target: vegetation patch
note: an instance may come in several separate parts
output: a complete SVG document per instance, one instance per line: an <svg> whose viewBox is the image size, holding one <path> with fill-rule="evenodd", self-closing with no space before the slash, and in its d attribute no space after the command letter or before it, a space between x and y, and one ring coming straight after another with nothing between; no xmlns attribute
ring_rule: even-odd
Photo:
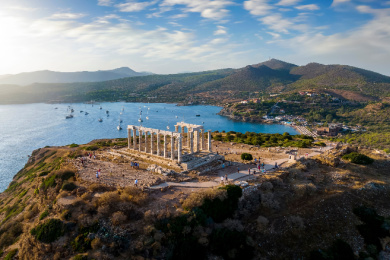
<svg viewBox="0 0 390 260"><path fill-rule="evenodd" d="M241 159L244 160L250 161L253 160L253 156L251 154L247 153L242 153L241 155Z"/></svg>
<svg viewBox="0 0 390 260"><path fill-rule="evenodd" d="M67 191L71 191L77 188L77 185L73 182L68 182L70 183L65 183L62 185L62 189Z"/></svg>
<svg viewBox="0 0 390 260"><path fill-rule="evenodd" d="M49 211L48 210L44 210L46 211L42 212L39 218L39 220L43 220L45 218L49 215Z"/></svg>
<svg viewBox="0 0 390 260"><path fill-rule="evenodd" d="M8 253L4 259L5 260L9 260L13 259L13 257L17 254L18 250L19 249L14 249L12 250Z"/></svg>
<svg viewBox="0 0 390 260"><path fill-rule="evenodd" d="M40 187L40 189L41 189L45 191L49 188L51 187L55 187L56 186L56 182L55 180L57 176L54 173L53 175L48 177L44 179Z"/></svg>
<svg viewBox="0 0 390 260"><path fill-rule="evenodd" d="M374 161L375 160L371 158L363 154L362 154L355 152L351 152L351 153L344 155L342 158L356 164L360 164L365 165L372 164Z"/></svg>
<svg viewBox="0 0 390 260"><path fill-rule="evenodd" d="M32 229L30 232L36 239L40 241L45 243L49 243L53 242L65 234L65 228L64 224L61 220L57 219L50 219L46 221L46 222L39 225Z"/></svg>

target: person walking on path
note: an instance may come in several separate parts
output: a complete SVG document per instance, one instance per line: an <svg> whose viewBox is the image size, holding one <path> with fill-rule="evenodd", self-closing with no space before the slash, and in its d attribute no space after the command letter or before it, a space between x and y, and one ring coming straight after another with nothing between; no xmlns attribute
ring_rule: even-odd
<svg viewBox="0 0 390 260"><path fill-rule="evenodd" d="M237 167L237 173L239 173L239 167Z"/></svg>
<svg viewBox="0 0 390 260"><path fill-rule="evenodd" d="M96 179L99 180L99 172L97 170L96 175Z"/></svg>
<svg viewBox="0 0 390 260"><path fill-rule="evenodd" d="M278 169L278 165L276 161L275 164L275 169Z"/></svg>
<svg viewBox="0 0 390 260"><path fill-rule="evenodd" d="M250 167L248 170L248 173L250 176L251 172Z"/></svg>
<svg viewBox="0 0 390 260"><path fill-rule="evenodd" d="M225 176L225 181L228 182L228 177L226 173Z"/></svg>
<svg viewBox="0 0 390 260"><path fill-rule="evenodd" d="M138 185L138 180L136 178L134 183L137 188Z"/></svg>
<svg viewBox="0 0 390 260"><path fill-rule="evenodd" d="M222 175L221 177L221 183L225 182L224 181L224 179Z"/></svg>

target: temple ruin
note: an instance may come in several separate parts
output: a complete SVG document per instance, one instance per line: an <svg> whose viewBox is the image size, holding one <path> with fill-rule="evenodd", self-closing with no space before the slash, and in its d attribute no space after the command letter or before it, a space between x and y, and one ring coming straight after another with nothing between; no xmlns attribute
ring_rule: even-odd
<svg viewBox="0 0 390 260"><path fill-rule="evenodd" d="M219 159L223 159L223 156L212 153L211 138L211 130L207 130L207 147L205 144L205 132L203 126L181 122L178 122L175 126L175 131L169 131L133 125L128 125L128 150L137 152L155 157L159 159L169 160L178 164L185 170L192 169Z"/></svg>

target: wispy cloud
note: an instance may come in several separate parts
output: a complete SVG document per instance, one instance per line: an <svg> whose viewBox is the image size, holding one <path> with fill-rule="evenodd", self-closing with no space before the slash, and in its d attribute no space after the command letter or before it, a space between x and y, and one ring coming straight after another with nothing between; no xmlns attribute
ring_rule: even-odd
<svg viewBox="0 0 390 260"><path fill-rule="evenodd" d="M110 6L115 2L112 0L98 0L98 5L101 6Z"/></svg>
<svg viewBox="0 0 390 260"><path fill-rule="evenodd" d="M186 12L191 12L200 13L201 17L214 20L220 20L226 17L230 12L226 9L228 6L235 5L235 3L231 1L227 0L164 0L161 6L170 6L183 5L185 6L183 10Z"/></svg>
<svg viewBox="0 0 390 260"><path fill-rule="evenodd" d="M349 0L333 0L332 5L333 6L340 5L338 4L347 3L351 1Z"/></svg>
<svg viewBox="0 0 390 260"><path fill-rule="evenodd" d="M86 14L80 13L56 13L50 16L51 19L70 19L70 20L74 19L78 19L86 16Z"/></svg>
<svg viewBox="0 0 390 260"><path fill-rule="evenodd" d="M320 9L318 5L314 4L310 4L308 5L304 5L296 6L295 8L299 10L318 10Z"/></svg>
<svg viewBox="0 0 390 260"><path fill-rule="evenodd" d="M143 10L150 6L151 6L157 3L157 1L145 2L130 1L130 2L114 5L122 12L138 12Z"/></svg>
<svg viewBox="0 0 390 260"><path fill-rule="evenodd" d="M294 5L302 1L303 0L282 0L275 5L288 6Z"/></svg>
<svg viewBox="0 0 390 260"><path fill-rule="evenodd" d="M223 35L227 34L227 32L226 27L222 26L217 26L217 29L214 33L214 35Z"/></svg>
<svg viewBox="0 0 390 260"><path fill-rule="evenodd" d="M249 11L252 15L259 16L267 15L274 7L269 4L267 0L247 0L249 1L244 1L244 8Z"/></svg>
<svg viewBox="0 0 390 260"><path fill-rule="evenodd" d="M299 52L295 53L300 57L306 57L307 61L311 61L316 60L331 63L339 63L343 64L347 63L366 68L370 68L378 70L378 66L383 66L382 73L388 74L385 68L388 68L388 62L390 59L390 28L390 11L385 9L375 9L365 6L358 7L359 11L373 14L376 17L362 26L346 33L339 33L331 35L313 34L308 33L290 38L290 39L279 42L283 47L292 49Z"/></svg>
<svg viewBox="0 0 390 260"><path fill-rule="evenodd" d="M267 26L275 31L284 33L288 33L289 32L288 30L295 24L289 20L285 19L279 14L275 14L273 15L266 16L264 17L259 19L263 24L267 25Z"/></svg>
<svg viewBox="0 0 390 260"><path fill-rule="evenodd" d="M185 13L181 14L178 14L170 16L169 17L169 18L174 19L180 19L188 17L188 14L183 14Z"/></svg>

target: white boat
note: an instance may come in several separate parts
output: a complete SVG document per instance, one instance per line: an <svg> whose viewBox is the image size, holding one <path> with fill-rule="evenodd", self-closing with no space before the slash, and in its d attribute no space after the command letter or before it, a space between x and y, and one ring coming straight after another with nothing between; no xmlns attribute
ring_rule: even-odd
<svg viewBox="0 0 390 260"><path fill-rule="evenodd" d="M143 122L143 121L140 117L138 120L139 122Z"/></svg>
<svg viewBox="0 0 390 260"><path fill-rule="evenodd" d="M70 114L66 116L66 120L67 119L73 118L73 116L74 115Z"/></svg>
<svg viewBox="0 0 390 260"><path fill-rule="evenodd" d="M88 115L90 113L86 112L85 111L85 115Z"/></svg>
<svg viewBox="0 0 390 260"><path fill-rule="evenodd" d="M120 130L122 130L122 129L121 125L118 125L117 128L118 132Z"/></svg>
<svg viewBox="0 0 390 260"><path fill-rule="evenodd" d="M98 121L101 122L104 120L101 118L99 118Z"/></svg>

